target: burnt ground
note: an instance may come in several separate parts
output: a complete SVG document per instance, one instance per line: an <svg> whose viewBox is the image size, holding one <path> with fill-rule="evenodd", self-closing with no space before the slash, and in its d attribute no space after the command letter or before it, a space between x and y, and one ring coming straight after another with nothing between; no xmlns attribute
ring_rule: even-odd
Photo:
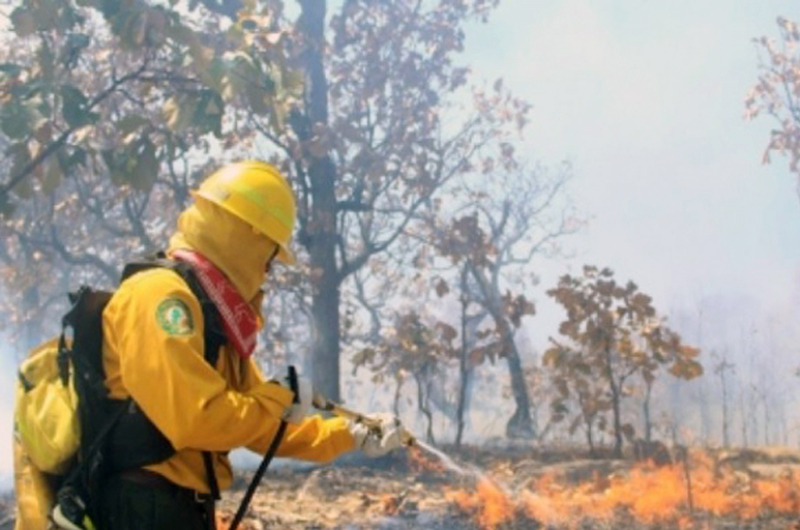
<svg viewBox="0 0 800 530"><path fill-rule="evenodd" d="M333 529L340 530L403 530L416 528L466 530L493 528L498 530L535 529L631 529L671 529L678 528L712 530L800 530L800 480L786 486L793 490L785 497L797 499L786 514L765 509L755 517L744 517L739 514L715 514L696 509L648 523L641 522L624 509L617 510L609 520L572 520L567 524L542 525L515 504L515 495L529 486L532 480L545 474L562 478L565 484L583 484L590 480L628 473L635 464L631 462L606 459L589 459L579 451L545 451L515 447L488 449L469 448L458 452L456 458L459 462L486 470L509 501L495 509L513 512L512 516L492 519L485 505L463 505L457 501L458 496L467 493L473 501L477 479L473 476L464 477L439 469L435 461L422 462L403 453L396 458L373 462L353 459L341 465L304 471L285 469L273 471L262 485L246 520L249 530L276 528L291 530ZM776 484L800 468L800 451L772 448L768 450L714 451L707 449L697 450L721 472L735 473ZM244 476L221 502L222 513L233 513L246 485Z"/></svg>
<svg viewBox="0 0 800 530"><path fill-rule="evenodd" d="M284 529L289 530L406 530L422 528L437 530L472 530L484 527L501 530L532 529L627 529L631 530L689 528L708 530L800 530L800 491L796 491L797 505L793 512L779 514L766 510L754 518L706 513L699 511L646 524L636 520L624 510L619 510L608 520L573 520L566 524L543 526L518 508L505 506L499 509L514 513L498 522L486 517L484 506L465 506L454 499L460 494L474 494L476 481L473 476L463 477L440 468L435 461L421 462L402 453L394 457L372 461L350 458L328 467L306 468L279 467L268 472L254 498L242 528L248 530ZM518 448L470 449L461 450L455 457L459 462L485 469L511 500L536 477L546 473L555 474L577 484L589 477L607 476L628 472L633 462L604 459L588 459L577 451L543 451ZM743 451L713 452L715 462L722 462L736 471L777 481L800 468L800 452L788 450L762 451ZM242 473L220 503L220 530L225 529L243 494L252 473ZM12 498L0 498L0 530L12 529Z"/></svg>

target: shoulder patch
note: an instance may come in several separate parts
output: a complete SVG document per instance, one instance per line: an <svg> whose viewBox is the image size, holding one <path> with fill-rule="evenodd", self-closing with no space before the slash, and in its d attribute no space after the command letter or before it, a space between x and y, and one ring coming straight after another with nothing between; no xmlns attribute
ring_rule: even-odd
<svg viewBox="0 0 800 530"><path fill-rule="evenodd" d="M194 324L190 309L186 303L178 298L167 298L158 305L156 312L156 317L160 327L169 335L174 336L184 336L192 334L194 330Z"/></svg>

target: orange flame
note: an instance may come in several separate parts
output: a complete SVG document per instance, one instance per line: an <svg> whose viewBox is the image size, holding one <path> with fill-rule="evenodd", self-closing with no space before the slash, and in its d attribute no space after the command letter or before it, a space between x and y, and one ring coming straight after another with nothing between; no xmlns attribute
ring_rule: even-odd
<svg viewBox="0 0 800 530"><path fill-rule="evenodd" d="M606 477L596 474L590 479L571 484L554 474L547 474L533 481L512 500L500 487L487 480L480 481L474 493L459 491L448 493L447 498L475 520L484 530L491 530L519 514L524 514L548 526L577 526L584 520L610 521L619 516L626 516L646 525L665 524L685 530L698 528L696 515L736 518L741 521L749 521L764 515L783 516L800 516L800 471L786 471L777 479L761 479L727 468L717 468L708 456L692 458L687 482L687 470L680 464L658 468L648 464L636 466L627 472Z"/></svg>
<svg viewBox="0 0 800 530"><path fill-rule="evenodd" d="M481 528L488 530L498 527L502 523L512 519L516 510L515 505L501 488L488 479L480 479L477 485L477 491L472 494L462 491L451 492L446 495L448 500L458 505L463 511L473 514Z"/></svg>

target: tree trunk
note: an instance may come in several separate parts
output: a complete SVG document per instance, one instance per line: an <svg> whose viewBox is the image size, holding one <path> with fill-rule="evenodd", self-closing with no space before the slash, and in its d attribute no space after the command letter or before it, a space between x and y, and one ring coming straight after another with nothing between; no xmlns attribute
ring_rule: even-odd
<svg viewBox="0 0 800 530"><path fill-rule="evenodd" d="M514 398L516 406L515 412L509 420L506 427L506 436L510 438L531 438L535 437L530 410L530 403L520 357L515 343L512 337L507 337L506 342L506 359L508 364L511 381L512 394ZM510 336L510 330L506 331Z"/></svg>
<svg viewBox="0 0 800 530"><path fill-rule="evenodd" d="M725 363L725 359L723 359L723 368L720 373L722 389L722 427L723 447L730 447L729 424L729 418L727 384L724 365Z"/></svg>
<svg viewBox="0 0 800 530"><path fill-rule="evenodd" d="M761 397L764 413L764 422L763 441L763 445L766 446L770 445L771 414L771 410L768 404L766 390L763 390Z"/></svg>
<svg viewBox="0 0 800 530"><path fill-rule="evenodd" d="M748 407L752 428L750 431L753 445L757 446L759 442L758 442L760 427L758 409L758 399L755 388L751 386L749 392Z"/></svg>
<svg viewBox="0 0 800 530"><path fill-rule="evenodd" d="M458 449L461 446L466 423L465 417L467 412L467 388L469 384L470 372L463 364L460 368L460 385L457 412L457 432L455 441L455 445Z"/></svg>
<svg viewBox="0 0 800 530"><path fill-rule="evenodd" d="M400 417L400 401L402 394L403 380L397 379L395 391L393 398L393 411L396 416Z"/></svg>
<svg viewBox="0 0 800 530"><path fill-rule="evenodd" d="M614 422L614 449L613 454L614 458L622 458L622 449L623 439L621 423L620 398L619 391L616 387L616 385L612 385L613 420Z"/></svg>
<svg viewBox="0 0 800 530"><path fill-rule="evenodd" d="M593 418L587 418L584 416L585 423L586 437L587 443L589 447L589 454L590 458L594 458L597 456L593 436Z"/></svg>
<svg viewBox="0 0 800 530"><path fill-rule="evenodd" d="M485 276L474 264L470 263L470 272L477 283L483 300L483 304L490 314L503 340L503 353L507 360L511 382L512 393L516 406L515 412L509 420L506 426L506 436L510 438L534 438L535 434L531 417L530 402L518 349L514 340L514 333L504 314L501 303L501 296Z"/></svg>
<svg viewBox="0 0 800 530"><path fill-rule="evenodd" d="M461 447L462 440L465 423L464 419L466 406L466 391L468 374L467 343L467 328L466 324L468 303L466 289L466 268L461 279L461 339L461 348L459 362L459 391L456 416L457 428L457 432L455 442L457 449Z"/></svg>
<svg viewBox="0 0 800 530"><path fill-rule="evenodd" d="M423 373L417 374L414 376L417 384L418 394L418 409L425 417L427 421L426 435L426 439L428 443L435 445L435 440L433 432L433 421L432 412L430 408L428 400L429 390L428 386L429 382L429 374L427 374L427 370L423 370Z"/></svg>
<svg viewBox="0 0 800 530"><path fill-rule="evenodd" d="M305 244L309 252L314 286L312 301L313 339L312 344L313 386L331 400L340 401L340 322L339 309L341 280L336 261L336 198L335 194L336 168L329 154L317 157L309 151L305 153L308 169L312 207L307 224L307 240ZM305 109L304 123L295 127L301 140L308 141L315 125L328 126L328 84L324 67L324 29L327 3L323 0L301 0L301 15L298 21L298 27L304 38L305 47L301 57L306 76Z"/></svg>
<svg viewBox="0 0 800 530"><path fill-rule="evenodd" d="M699 396L700 405L701 431L701 439L703 443L708 443L711 437L712 429L712 416L709 404L709 395L710 393L706 387L705 381L700 381Z"/></svg>
<svg viewBox="0 0 800 530"><path fill-rule="evenodd" d="M739 406L741 420L742 442L741 440L742 446L746 448L749 447L748 426L748 416L746 412L745 402L744 397L744 389L740 393L740 408Z"/></svg>
<svg viewBox="0 0 800 530"><path fill-rule="evenodd" d="M615 441L613 454L614 458L622 458L622 447L623 441L622 437L621 412L620 408L621 406L621 390L615 381L611 364L611 352L606 349L606 368L607 372L606 376L608 381L611 393L613 412L614 436Z"/></svg>
<svg viewBox="0 0 800 530"><path fill-rule="evenodd" d="M323 267L323 275L316 286L312 301L313 331L312 351L313 369L312 377L315 390L320 392L333 401L341 401L340 388L340 371L339 360L340 348L339 307L340 295L338 283L328 278ZM316 259L311 259L312 266L317 267Z"/></svg>
<svg viewBox="0 0 800 530"><path fill-rule="evenodd" d="M644 431L645 435L645 440L649 443L652 439L652 425L650 405L652 393L652 382L646 382L646 393L643 405L643 413L645 425Z"/></svg>

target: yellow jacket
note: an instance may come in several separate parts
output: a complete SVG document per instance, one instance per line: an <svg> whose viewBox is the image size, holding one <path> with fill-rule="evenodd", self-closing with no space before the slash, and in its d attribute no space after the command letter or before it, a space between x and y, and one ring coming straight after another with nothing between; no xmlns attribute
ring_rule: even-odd
<svg viewBox="0 0 800 530"><path fill-rule="evenodd" d="M147 467L179 485L204 492L208 491L201 451L216 451L215 471L221 488L229 487L232 478L230 462L224 453L238 447L247 447L263 455L273 438L284 410L290 405L293 397L291 392L277 384L266 382L252 359L244 360L227 344L221 350L215 370L204 359L203 320L199 303L180 276L168 269L153 269L135 275L122 283L103 313L104 351L104 366L111 397L119 400L131 396L147 416L172 443L178 452L167 461ZM344 420L336 418L325 420L316 415L297 425L290 425L277 455L322 462L328 461L353 448L353 442ZM191 331L185 334L170 334L160 325L158 310L164 300L179 300L188 306L192 320Z"/></svg>
<svg viewBox="0 0 800 530"><path fill-rule="evenodd" d="M244 446L263 455L276 433L281 415L293 399L292 392L277 384L266 382L253 359L244 360L228 345L222 347L216 367L212 368L204 358L203 318L199 302L179 275L169 269L152 269L134 275L122 283L103 312L104 364L107 386L113 399L132 397L146 415L177 449L177 453L167 460L147 467L181 486L204 492L209 492L201 451L215 451L215 472L221 489L228 488L232 479L231 466L225 452ZM314 416L288 428L277 455L319 462L327 462L355 446L344 419L324 419ZM234 223L234 231L242 229L231 216L213 217L221 214L213 209L205 214L193 206L185 212L179 225L186 231L188 216L199 231L209 224ZM205 244L189 244L184 237L173 237L173 245L193 247L207 255L216 253ZM250 230L250 234L236 234L242 238L255 237ZM231 272L217 262L218 266L231 277ZM235 278L235 285L243 285L242 278ZM248 241L242 241L242 249L248 249ZM252 273L264 274L262 266Z"/></svg>

